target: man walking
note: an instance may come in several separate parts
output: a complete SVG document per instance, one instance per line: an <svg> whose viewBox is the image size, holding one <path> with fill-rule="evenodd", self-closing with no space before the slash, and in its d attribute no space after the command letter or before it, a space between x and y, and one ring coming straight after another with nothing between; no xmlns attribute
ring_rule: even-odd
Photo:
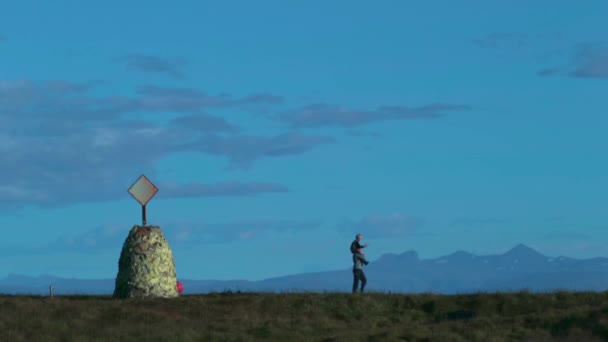
<svg viewBox="0 0 608 342"><path fill-rule="evenodd" d="M363 271L363 265L366 265L370 263L365 259L361 249L356 249L353 255L353 274L354 278L352 292L353 294L357 293L358 286L361 281L361 287L360 292L363 293L366 285L367 281L366 277Z"/></svg>

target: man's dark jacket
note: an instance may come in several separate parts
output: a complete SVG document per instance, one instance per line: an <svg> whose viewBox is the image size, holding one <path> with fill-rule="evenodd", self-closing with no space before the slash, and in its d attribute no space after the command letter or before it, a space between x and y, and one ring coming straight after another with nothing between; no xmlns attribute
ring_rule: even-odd
<svg viewBox="0 0 608 342"><path fill-rule="evenodd" d="M351 253L356 253L356 250L364 248L363 244L362 246L356 239L351 243L350 249Z"/></svg>

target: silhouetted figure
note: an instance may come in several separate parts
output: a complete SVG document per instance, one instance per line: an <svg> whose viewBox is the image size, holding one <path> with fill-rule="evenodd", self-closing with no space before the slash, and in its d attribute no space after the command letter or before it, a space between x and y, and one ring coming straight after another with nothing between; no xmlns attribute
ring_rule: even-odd
<svg viewBox="0 0 608 342"><path fill-rule="evenodd" d="M355 253L357 249L362 249L368 246L368 244L363 245L359 244L363 237L362 234L358 233L356 236L356 238L351 244L350 249L351 253Z"/></svg>
<svg viewBox="0 0 608 342"><path fill-rule="evenodd" d="M366 285L367 281L366 277L363 271L363 265L370 264L365 258L361 249L357 249L353 254L353 274L354 278L352 292L353 294L357 292L359 281L361 282L360 292L363 293Z"/></svg>

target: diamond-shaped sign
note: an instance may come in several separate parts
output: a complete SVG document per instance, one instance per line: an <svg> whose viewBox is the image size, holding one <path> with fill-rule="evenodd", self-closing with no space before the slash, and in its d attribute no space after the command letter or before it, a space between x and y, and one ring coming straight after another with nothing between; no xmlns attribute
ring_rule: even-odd
<svg viewBox="0 0 608 342"><path fill-rule="evenodd" d="M141 175L138 179L127 191L144 207L148 201L158 192L158 188L153 184L150 181L145 175Z"/></svg>

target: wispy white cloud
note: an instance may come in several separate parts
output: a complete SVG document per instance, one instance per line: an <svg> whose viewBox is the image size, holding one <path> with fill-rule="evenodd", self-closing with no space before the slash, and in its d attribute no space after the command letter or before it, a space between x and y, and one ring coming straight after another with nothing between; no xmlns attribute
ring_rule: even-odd
<svg viewBox="0 0 608 342"><path fill-rule="evenodd" d="M444 112L468 110L472 108L467 105L458 105L438 103L434 103L417 107L393 106L380 106L373 110L361 110L326 104L314 104L308 105L302 108L279 115L277 119L296 128L333 126L342 127L354 127L380 121L399 120L426 119L436 119L443 116Z"/></svg>
<svg viewBox="0 0 608 342"><path fill-rule="evenodd" d="M0 80L0 162L4 167L0 169L0 208L17 208L26 204L55 207L90 201L108 201L124 197L124 186L130 184L133 176L144 173L154 178L156 162L179 152L194 152L226 158L230 168L248 169L259 159L299 155L316 148L337 142L333 137L288 130L270 135L259 135L243 132L242 128L220 116L206 114L205 109L225 107L242 108L259 105L280 104L285 100L280 96L268 93L255 93L239 97L226 94L210 95L198 89L162 87L149 85L138 88L134 96L103 96L101 91L106 83L99 81L81 82L58 81L36 82L26 79L12 81ZM468 110L468 106L435 103L415 108L396 106L379 106L374 111L355 110L326 105L313 105L292 113L284 114L279 117L294 128L328 126L356 126L379 120L392 120L439 117L443 111ZM282 193L287 191L287 186L261 180L244 184L236 181L213 184L190 184L164 188L166 196L239 196L266 193ZM135 117L146 117L138 114L151 112L168 113L175 116L163 125Z"/></svg>
<svg viewBox="0 0 608 342"><path fill-rule="evenodd" d="M165 182L159 182L159 188L163 188L158 194L159 198L197 197L241 196L256 195L264 193L284 193L289 191L288 187L280 184L269 182L223 182L211 184L191 183L180 184L175 182Z"/></svg>
<svg viewBox="0 0 608 342"><path fill-rule="evenodd" d="M154 111L172 111L177 112L194 111L212 107L242 106L256 104L278 104L283 102L283 97L274 94L266 93L260 93L252 94L241 97L235 97L229 94L225 94L211 95L197 89L187 88L161 87L156 86L148 85L137 88L139 96L135 103L142 109Z"/></svg>
<svg viewBox="0 0 608 342"><path fill-rule="evenodd" d="M222 117L215 116L202 113L198 113L196 114L185 115L174 118L170 123L171 124L182 128L208 132L236 132L240 129L235 125L228 122Z"/></svg>
<svg viewBox="0 0 608 342"><path fill-rule="evenodd" d="M192 151L226 157L233 162L252 164L256 160L264 157L303 153L324 141L321 137L287 134L274 137L235 135L240 132L238 127L221 117L199 112L200 108L209 105L223 105L238 106L242 103L252 104L257 101L274 101L272 96L247 95L242 98L227 96L207 96L197 90L149 87L141 91L140 97L110 97L96 96L92 91L105 83L97 81L78 83L63 81L36 82L26 79L14 81L0 81L0 162L0 209L13 210L27 204L55 207L90 201L107 201L124 197L125 187L132 182L132 177L143 172L150 176L155 176L155 163L173 153ZM229 182L205 184L197 183L168 185L162 196L179 197L210 196L243 196L265 193L283 193L288 191L286 186L261 180L257 182ZM130 114L144 110L175 110L179 114L166 125L135 119ZM193 98L197 100L195 105L184 105L178 100ZM186 107L193 111L181 112ZM232 133L224 138L221 133Z"/></svg>
<svg viewBox="0 0 608 342"><path fill-rule="evenodd" d="M120 59L129 69L144 72L165 74L178 79L185 78L182 69L189 63L183 58L168 58L142 54L132 54L123 57Z"/></svg>
<svg viewBox="0 0 608 342"><path fill-rule="evenodd" d="M191 142L180 145L180 148L188 150L195 150L214 155L229 157L233 167L245 169L251 166L254 161L261 158L274 158L289 155L295 155L304 153L320 145L330 144L335 142L334 138L325 136L307 135L294 132L283 133L272 137L245 135L230 137L224 137L216 135L209 135L203 136Z"/></svg>
<svg viewBox="0 0 608 342"><path fill-rule="evenodd" d="M565 65L544 68L538 71L537 75L542 76L561 76L577 78L587 78L604 79L608 78L608 44L580 44L576 49L575 53L569 64Z"/></svg>

